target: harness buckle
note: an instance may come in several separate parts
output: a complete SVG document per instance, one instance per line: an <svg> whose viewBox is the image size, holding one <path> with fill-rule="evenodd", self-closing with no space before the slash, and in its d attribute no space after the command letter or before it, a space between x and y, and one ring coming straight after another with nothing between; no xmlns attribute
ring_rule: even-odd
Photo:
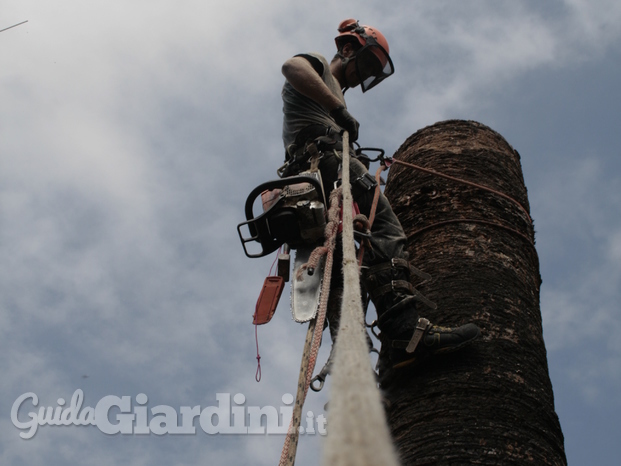
<svg viewBox="0 0 621 466"><path fill-rule="evenodd" d="M425 318L419 318L417 322L416 328L412 337L406 349L406 353L413 353L418 345L421 339L425 332L431 325L430 321Z"/></svg>

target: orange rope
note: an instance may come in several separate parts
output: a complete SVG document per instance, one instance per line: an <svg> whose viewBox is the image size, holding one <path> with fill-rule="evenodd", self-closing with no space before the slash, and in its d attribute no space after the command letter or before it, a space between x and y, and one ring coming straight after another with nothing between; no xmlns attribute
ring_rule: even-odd
<svg viewBox="0 0 621 466"><path fill-rule="evenodd" d="M387 167L381 163L376 172L375 179L377 184L375 190L374 196L370 212L368 222L368 230L370 231L372 227L376 212L379 198L380 194L381 174ZM358 255L358 264L361 268L363 259L364 251L364 244L361 242Z"/></svg>

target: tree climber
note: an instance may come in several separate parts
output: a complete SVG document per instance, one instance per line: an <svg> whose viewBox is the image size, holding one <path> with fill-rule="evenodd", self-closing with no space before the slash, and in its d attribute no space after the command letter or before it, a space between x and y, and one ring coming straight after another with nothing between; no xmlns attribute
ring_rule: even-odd
<svg viewBox="0 0 621 466"><path fill-rule="evenodd" d="M319 138L322 142L319 167L327 199L338 179L342 146L340 134L346 129L352 143L358 139L359 122L347 111L343 92L360 85L363 93L394 73L394 69L389 54L389 46L384 36L375 28L359 24L355 19L341 21L336 39L337 53L329 64L322 55L315 53L299 54L287 60L281 68L286 80L282 92L284 118L282 136L286 151L285 176L293 175L308 168L306 144ZM420 357L456 350L478 337L480 332L477 326L471 323L455 328L438 327L418 315L414 290L410 280L411 269L405 252L406 237L402 227L385 196L380 193L375 219L372 226L370 244L365 250L363 259L362 282L375 306L378 315L377 324L382 333L382 341L389 346L389 355L393 367L404 366ZM350 168L353 194L361 212L368 217L372 206L374 190L367 187L376 185L375 179L368 173L367 168L360 160L352 158ZM328 315L332 333L336 318Z"/></svg>

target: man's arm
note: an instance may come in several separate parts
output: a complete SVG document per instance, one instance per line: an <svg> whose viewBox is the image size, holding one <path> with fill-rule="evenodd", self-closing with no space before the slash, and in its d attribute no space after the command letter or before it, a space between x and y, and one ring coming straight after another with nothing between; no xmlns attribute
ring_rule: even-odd
<svg viewBox="0 0 621 466"><path fill-rule="evenodd" d="M331 91L321 78L318 72L308 60L300 56L296 56L286 61L282 67L282 73L295 90L323 106L338 125L349 132L351 142L356 141L358 137L359 123L347 110L344 105Z"/></svg>
<svg viewBox="0 0 621 466"><path fill-rule="evenodd" d="M282 72L286 79L293 87L297 91L321 105L329 112L344 105L330 90L321 78L308 60L300 56L290 58L282 65Z"/></svg>

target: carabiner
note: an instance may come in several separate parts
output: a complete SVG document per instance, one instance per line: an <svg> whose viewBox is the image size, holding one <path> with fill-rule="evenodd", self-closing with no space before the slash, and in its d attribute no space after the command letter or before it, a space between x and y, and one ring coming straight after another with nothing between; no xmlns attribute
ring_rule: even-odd
<svg viewBox="0 0 621 466"><path fill-rule="evenodd" d="M325 381L325 376L322 375L323 370L322 372L311 379L310 386L310 387L313 391L318 392L323 388ZM319 386L317 387L315 386L315 382L316 382L319 381Z"/></svg>
<svg viewBox="0 0 621 466"><path fill-rule="evenodd" d="M333 354L334 349L334 345L333 345L330 352L328 359L321 370L316 376L312 378L310 383L310 387L313 391L318 392L323 388L326 379L331 370ZM319 382L319 386L315 386L315 382Z"/></svg>

